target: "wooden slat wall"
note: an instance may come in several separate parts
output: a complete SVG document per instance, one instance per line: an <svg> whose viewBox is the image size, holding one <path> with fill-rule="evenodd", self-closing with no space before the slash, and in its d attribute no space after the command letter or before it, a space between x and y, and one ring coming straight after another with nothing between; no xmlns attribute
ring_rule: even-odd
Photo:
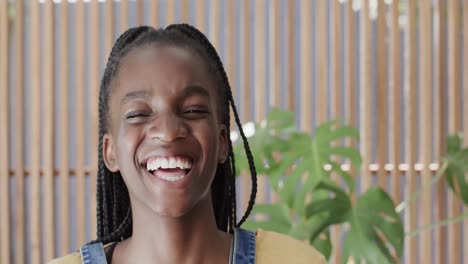
<svg viewBox="0 0 468 264"><path fill-rule="evenodd" d="M405 125L406 129L405 144L406 164L410 164L405 177L406 188L405 193L406 196L416 191L416 175L414 165L416 162L416 103L416 88L417 64L416 57L416 25L417 11L416 1L407 1L407 8L408 20L407 22L405 36L406 40L405 44L406 48L406 58L405 65L406 69L405 78L405 100L404 104L405 110ZM405 258L405 263L417 263L417 241L415 237L406 239ZM409 231L416 228L416 203L413 203L405 213L405 225Z"/></svg>
<svg viewBox="0 0 468 264"><path fill-rule="evenodd" d="M400 203L402 194L401 185L401 179L398 168L395 164L401 164L401 153L400 155L401 147L400 143L401 141L401 103L400 90L399 88L401 83L400 62L401 55L400 44L400 34L401 32L399 24L399 0L393 0L391 5L390 28L390 53L389 60L390 73L389 82L390 94L389 107L391 127L391 137L389 137L389 145L391 156L390 161L394 165L392 169L392 195L396 203Z"/></svg>
<svg viewBox="0 0 468 264"><path fill-rule="evenodd" d="M419 60L420 70L419 74L420 116L420 139L419 143L420 155L420 162L423 166L421 177L421 185L426 185L430 183L432 175L429 166L432 160L432 115L431 111L432 107L432 100L431 83L432 85L431 72L432 61L431 52L432 35L431 20L431 2L424 0L419 1L419 17L420 47ZM421 209L419 226L428 226L431 222L432 192L423 192L421 199ZM428 231L422 233L419 237L419 252L432 252L432 232ZM421 254L419 261L422 263L430 263L432 258L431 254Z"/></svg>
<svg viewBox="0 0 468 264"><path fill-rule="evenodd" d="M25 263L25 193L25 186L24 163L25 159L24 150L25 148L24 143L25 139L24 118L25 120L24 106L25 102L24 97L24 39L24 5L23 1L15 1L15 9L16 13L14 22L15 38L15 52L15 95L16 99L14 104L15 118L15 142L16 155L15 156L15 179L16 183L15 200L15 216L16 220L14 233L16 238L16 255L15 262L21 264Z"/></svg>
<svg viewBox="0 0 468 264"><path fill-rule="evenodd" d="M375 6L369 1L362 1L358 10L353 10L352 1L327 0L219 1L199 1L195 4L188 0L152 1L80 1L74 2L32 1L0 1L0 194L0 263L42 263L58 255L63 255L96 236L95 200L97 167L98 119L97 106L102 68L116 38L116 27L120 33L132 25L130 21L160 27L170 23L189 22L195 17L194 24L207 35L224 60L228 75L242 122L259 121L265 117L267 109L273 106L295 110L301 128L311 133L317 124L337 117L361 129L361 142L347 142L360 148L364 157L362 170L355 168L354 173L360 177L359 193L373 184L372 177L376 177L378 185L389 191L397 203L429 181L434 172L429 166L444 153L446 133L462 132L468 145L468 29L468 0L394 1L387 4L382 0ZM462 263L468 261L468 220L426 233L406 241L404 263ZM436 186L434 193L426 192L404 212L407 232L464 212L459 201L442 182ZM265 176L259 176L257 202L277 201L278 196L268 196ZM250 175L246 173L241 176L241 202L244 210L250 194ZM337 228L331 232L336 249L330 263L342 263L339 243L343 230ZM75 37L74 50L70 48L70 31ZM70 127L75 127L74 139L70 137ZM71 197L70 188L74 188L77 196ZM70 100L74 100L75 109L70 109ZM87 182L91 183L91 194L87 190ZM75 156L73 167L68 161ZM71 179L75 179L75 186L70 186ZM55 194L55 179L59 192ZM25 124L29 115L28 132Z"/></svg>
<svg viewBox="0 0 468 264"><path fill-rule="evenodd" d="M312 97L312 42L311 38L312 24L312 5L311 1L305 1L301 3L300 22L300 62L300 103L302 114L300 118L300 125L301 129L308 132L312 132L312 116L313 112L311 103Z"/></svg>
<svg viewBox="0 0 468 264"><path fill-rule="evenodd" d="M435 34L434 50L435 78L434 82L436 87L434 96L437 98L434 105L436 115L434 118L434 133L435 133L434 137L437 144L434 145L434 152L440 155L445 154L445 148L446 120L447 110L446 101L447 97L446 88L446 49L447 46L445 41L446 37L444 34L446 26L446 6L443 0L438 0L435 5L435 14L438 19L435 19ZM437 184L436 189L437 204L435 209L436 211L436 217L435 221L439 221L447 217L446 211L447 203L447 197L445 185L441 182ZM447 260L447 251L446 247L441 246L435 248L435 263L445 263ZM447 232L446 228L441 228L435 231L435 239L438 241L447 241Z"/></svg>
<svg viewBox="0 0 468 264"><path fill-rule="evenodd" d="M31 102L30 109L31 127L30 136L31 142L40 142L41 138L40 129L41 131L41 115L40 117L41 102L36 98L40 98L41 90L40 58L40 54L37 48L40 44L39 21L39 4L35 1L30 1L30 34L31 38L30 43L30 70L31 74L30 101ZM31 194L30 199L31 203L30 210L30 215L31 239L29 249L32 263L43 263L42 259L41 244L43 246L40 219L41 215L40 208L40 200L41 189L40 191L41 151L40 144L32 144L29 148L30 158L30 168ZM65 231L63 239L67 238L67 231ZM67 174L61 177L65 177L69 178ZM67 76L68 72L63 75ZM62 203L66 202L65 198Z"/></svg>
<svg viewBox="0 0 468 264"><path fill-rule="evenodd" d="M295 44L294 35L296 31L295 20L295 1L287 1L287 44L287 61L288 59L287 75L288 99L287 108L290 112L294 110L295 98L294 99L295 93L295 82L296 84L294 73L295 75L295 70L296 60L294 42Z"/></svg>
<svg viewBox="0 0 468 264"><path fill-rule="evenodd" d="M388 147L387 143L389 138L387 134L388 128L388 110L387 106L388 94L388 81L387 60L386 51L388 50L387 43L385 36L387 35L386 18L386 7L383 1L379 1L378 5L377 22L377 42L376 47L378 56L377 57L377 69L376 73L377 81L376 95L378 107L376 110L378 113L377 135L376 140L377 154L376 163L380 165L378 168L377 179L378 185L384 188L387 184L386 183L387 174L383 165L387 163L388 159L387 154Z"/></svg>
<svg viewBox="0 0 468 264"><path fill-rule="evenodd" d="M75 118L76 122L76 146L74 149L76 156L75 160L76 164L76 191L77 189L76 205L77 211L76 218L77 243L82 244L86 242L85 233L85 217L86 213L85 196L85 176L84 172L85 164L85 133L84 129L85 117L85 47L84 38L85 40L84 18L84 3L80 0L76 5L76 26L75 30L78 44L75 53L76 54L75 61L76 68L75 72L76 76L76 86L74 98L76 102ZM128 22L128 17L126 18L122 13L122 25ZM125 1L120 3L124 6ZM124 30L124 26L120 27Z"/></svg>
<svg viewBox="0 0 468 264"><path fill-rule="evenodd" d="M316 92L314 107L315 109L311 111L316 113L316 119L315 124L323 123L327 121L327 107L329 100L327 94L328 62L327 64L328 45L327 32L324 30L327 26L327 0L318 0L316 3L315 10L307 9L308 12L315 12L316 20L315 34L316 50L315 56L316 86L315 88ZM313 87L311 86L307 86L302 88L312 91ZM307 67L309 65L303 65L308 68L305 68L303 72L306 73L307 69L310 71L311 67ZM309 72L308 76L313 76ZM306 15L304 16L313 17L310 15ZM309 60L307 56L306 60ZM311 131L312 127L310 127Z"/></svg>
<svg viewBox="0 0 468 264"><path fill-rule="evenodd" d="M8 1L1 1L0 4L0 94L0 143L3 147L0 150L0 224L0 262L5 263L11 263L11 256L10 252L11 248L10 241L10 206L9 173L10 164L9 151L10 147L9 140L9 130L10 126L9 109L10 104L9 99L10 90L9 87L9 52L10 48L9 41L9 32L8 5Z"/></svg>
<svg viewBox="0 0 468 264"><path fill-rule="evenodd" d="M371 136L371 115L372 111L371 106L371 30L371 23L369 15L369 1L362 1L362 8L360 11L360 22L361 26L360 39L360 48L359 50L361 58L360 75L360 109L359 107L360 115L360 119L361 145L360 149L362 156L362 182L361 186L362 190L366 190L371 184L371 174L366 168L370 165L372 137Z"/></svg>
<svg viewBox="0 0 468 264"><path fill-rule="evenodd" d="M55 251L55 219L54 178L54 160L55 156L54 149L54 111L55 113L54 100L55 75L54 66L55 51L54 38L55 27L54 18L54 4L50 1L46 1L44 9L44 45L42 63L43 61L43 71L42 86L44 107L43 120L43 152L42 152L44 172L44 202L43 206L44 210L43 221L44 221L45 249L44 260L49 260L56 256Z"/></svg>
<svg viewBox="0 0 468 264"><path fill-rule="evenodd" d="M460 121L461 113L460 103L459 99L461 95L460 78L460 55L458 51L460 50L460 44L459 44L461 28L460 27L460 0L448 0L448 10L448 79L448 99L449 133L456 133L461 130L461 125ZM461 249L461 223L456 223L448 226L449 245L448 246L448 263L461 263L460 255L459 253ZM455 198L451 191L448 195L448 217L455 217L461 214L461 204L459 199Z"/></svg>

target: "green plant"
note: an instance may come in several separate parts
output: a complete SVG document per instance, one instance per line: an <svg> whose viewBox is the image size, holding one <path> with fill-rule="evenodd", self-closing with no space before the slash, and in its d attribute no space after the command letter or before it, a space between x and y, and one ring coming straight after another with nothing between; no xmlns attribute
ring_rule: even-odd
<svg viewBox="0 0 468 264"><path fill-rule="evenodd" d="M330 239L330 226L343 225L346 232L343 247L343 260L353 257L355 261L365 260L369 263L393 263L402 256L405 236L403 223L392 199L384 190L376 187L370 188L363 193L356 193L354 179L350 172L342 169L341 164L346 162L356 169L361 168L361 156L358 150L343 144L344 140L359 140L359 132L354 128L341 124L337 121L328 122L319 126L312 137L308 134L295 129L293 113L273 109L265 121L254 125L254 131L249 140L259 175L268 175L271 189L279 196L279 202L272 204L257 204L254 208L255 217L244 224L251 229L260 228L288 234L298 239L308 241L329 258L332 251L332 245ZM443 173L453 189L461 190L458 194L467 195L467 184L463 173L467 171L467 150L461 148L461 141L448 143L452 149L444 160ZM248 168L245 156L237 144L234 149L237 159L237 174ZM407 200L401 207L403 208L413 200ZM411 198L416 199L418 195Z"/></svg>

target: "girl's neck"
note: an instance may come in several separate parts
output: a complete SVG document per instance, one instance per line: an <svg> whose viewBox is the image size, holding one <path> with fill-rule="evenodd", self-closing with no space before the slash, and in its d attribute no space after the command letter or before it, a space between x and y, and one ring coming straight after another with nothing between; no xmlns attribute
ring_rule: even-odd
<svg viewBox="0 0 468 264"><path fill-rule="evenodd" d="M205 201L201 201L187 214L179 218L163 217L152 212L148 213L148 208L139 208L138 205L132 205L133 221L133 232L132 237L118 244L114 253L113 259L113 263L206 263L228 263L231 235L217 229L210 198Z"/></svg>

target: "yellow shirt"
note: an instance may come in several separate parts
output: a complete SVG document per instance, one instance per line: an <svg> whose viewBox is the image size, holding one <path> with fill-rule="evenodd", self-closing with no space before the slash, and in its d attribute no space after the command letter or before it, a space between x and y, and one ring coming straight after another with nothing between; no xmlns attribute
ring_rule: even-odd
<svg viewBox="0 0 468 264"><path fill-rule="evenodd" d="M286 263L295 264L325 264L326 262L325 258L315 249L308 244L304 242L296 240L288 236L274 232L266 231L259 229L256 233L256 264L282 264ZM81 264L81 257L79 252L78 252L50 261L49 264Z"/></svg>

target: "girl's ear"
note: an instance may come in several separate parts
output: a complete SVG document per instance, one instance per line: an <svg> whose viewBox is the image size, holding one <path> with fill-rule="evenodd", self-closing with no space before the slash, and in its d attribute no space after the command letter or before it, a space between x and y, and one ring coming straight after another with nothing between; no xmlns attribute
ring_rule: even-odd
<svg viewBox="0 0 468 264"><path fill-rule="evenodd" d="M221 124L219 135L218 150L218 161L219 163L223 163L227 160L229 150L228 135L229 137L226 126L223 124Z"/></svg>
<svg viewBox="0 0 468 264"><path fill-rule="evenodd" d="M103 153L103 159L106 166L111 172L116 172L119 170L114 151L114 149L112 137L110 134L106 133L103 137L103 144L102 149Z"/></svg>

